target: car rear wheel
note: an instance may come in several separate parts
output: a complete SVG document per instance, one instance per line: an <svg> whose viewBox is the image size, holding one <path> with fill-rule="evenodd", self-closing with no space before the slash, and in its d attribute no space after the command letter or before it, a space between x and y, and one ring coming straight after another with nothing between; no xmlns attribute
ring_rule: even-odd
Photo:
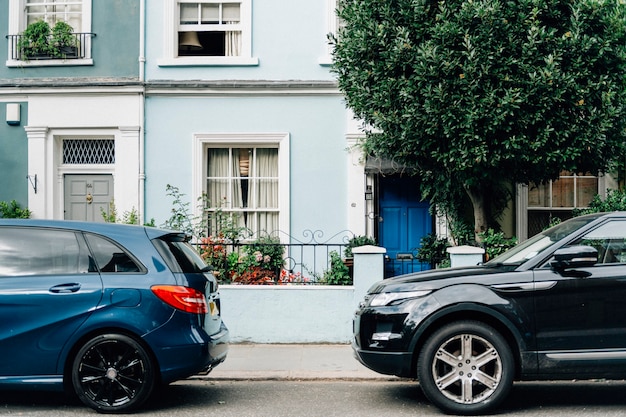
<svg viewBox="0 0 626 417"><path fill-rule="evenodd" d="M491 327L481 323L470 321L464 321L450 324L438 330L428 339L419 355L417 372L421 388L428 399L441 409L450 413L468 415L482 414L498 405L507 395L511 387L513 379L513 360L509 345L499 333Z"/></svg>
<svg viewBox="0 0 626 417"><path fill-rule="evenodd" d="M149 355L140 343L128 336L117 334L104 334L87 341L78 352L73 362L71 377L74 389L81 401L88 406L102 413L121 413L131 411L142 405L150 397L155 385L155 367Z"/></svg>

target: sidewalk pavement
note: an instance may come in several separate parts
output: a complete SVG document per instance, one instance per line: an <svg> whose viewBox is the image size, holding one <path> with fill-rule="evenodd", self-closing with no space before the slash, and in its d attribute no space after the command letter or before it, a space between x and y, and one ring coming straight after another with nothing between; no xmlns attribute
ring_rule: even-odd
<svg viewBox="0 0 626 417"><path fill-rule="evenodd" d="M399 379L393 376L379 374L363 366L353 355L351 346L347 344L230 344L227 359L207 375L192 377L211 380L247 380L251 379L262 380L298 379L377 379L381 380Z"/></svg>

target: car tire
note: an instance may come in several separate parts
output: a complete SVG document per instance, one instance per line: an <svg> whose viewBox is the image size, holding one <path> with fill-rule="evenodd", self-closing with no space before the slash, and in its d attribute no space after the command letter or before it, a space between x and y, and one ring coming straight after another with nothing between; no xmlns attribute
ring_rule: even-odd
<svg viewBox="0 0 626 417"><path fill-rule="evenodd" d="M85 343L79 350L74 358L71 370L71 377L74 390L83 403L101 413L123 413L135 410L148 400L156 384L155 366L149 354L139 342L129 336L118 334L104 334L93 338Z"/></svg>
<svg viewBox="0 0 626 417"><path fill-rule="evenodd" d="M497 406L508 394L513 383L514 363L510 347L504 338L493 328L480 322L470 321L462 321L447 325L438 330L428 338L419 355L417 373L420 385L427 398L434 404L445 412L462 415L470 415L483 414Z"/></svg>

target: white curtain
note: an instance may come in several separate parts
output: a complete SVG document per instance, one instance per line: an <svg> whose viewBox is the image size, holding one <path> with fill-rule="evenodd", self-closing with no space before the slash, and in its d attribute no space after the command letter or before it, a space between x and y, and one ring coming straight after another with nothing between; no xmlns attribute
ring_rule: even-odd
<svg viewBox="0 0 626 417"><path fill-rule="evenodd" d="M248 152L248 149L208 149L208 166L207 195L212 209L220 209L225 214L231 212L235 214L236 226L244 227L256 234L272 233L278 231L279 225L278 202L278 149L254 148L250 154L248 176L245 171L247 165L240 163L240 151ZM220 227L215 218L211 226L213 232ZM247 187L246 202L243 194ZM242 176L242 167L244 171Z"/></svg>
<svg viewBox="0 0 626 417"><path fill-rule="evenodd" d="M256 150L255 167L255 180L257 187L251 187L249 198L256 203L255 205L258 210L256 230L272 233L278 231L279 227L278 218L279 216L277 211L272 209L278 209L278 149L272 149L258 148ZM273 211L263 211L263 209L268 209Z"/></svg>
<svg viewBox="0 0 626 417"><path fill-rule="evenodd" d="M208 149L208 168L207 195L211 209L220 209L224 214L229 213L231 208L240 208L243 206L241 186L241 181L239 175L239 155L237 152L231 153L229 149ZM243 226L244 220L242 215L238 213L234 219L239 226ZM216 231L220 227L217 223L219 220L214 217L211 226L212 231ZM230 163L231 170L229 168L229 159Z"/></svg>
<svg viewBox="0 0 626 417"><path fill-rule="evenodd" d="M241 31L225 31L225 56L241 56Z"/></svg>
<svg viewBox="0 0 626 417"><path fill-rule="evenodd" d="M241 33L240 29L235 31L225 31L225 56L241 56ZM234 3L222 3L222 23L226 25L237 25L241 23L240 8L240 4Z"/></svg>

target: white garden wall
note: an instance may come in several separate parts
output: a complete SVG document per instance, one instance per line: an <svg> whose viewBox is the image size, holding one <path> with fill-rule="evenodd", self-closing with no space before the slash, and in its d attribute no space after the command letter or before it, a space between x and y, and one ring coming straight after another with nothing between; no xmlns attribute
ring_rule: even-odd
<svg viewBox="0 0 626 417"><path fill-rule="evenodd" d="M354 257L354 286L285 285L275 286L241 285L226 285L220 286L222 317L230 331L231 342L236 343L246 342L257 343L349 343L352 336L352 321L355 310L371 285L384 278L384 248L372 246L366 246L353 249Z"/></svg>

